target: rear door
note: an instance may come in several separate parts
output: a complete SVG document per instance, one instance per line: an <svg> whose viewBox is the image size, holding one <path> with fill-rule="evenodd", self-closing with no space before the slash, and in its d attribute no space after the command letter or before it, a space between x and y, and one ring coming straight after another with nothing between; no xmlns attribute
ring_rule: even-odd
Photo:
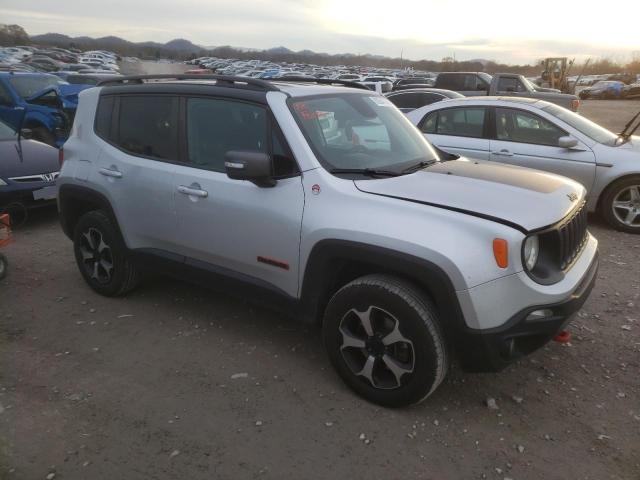
<svg viewBox="0 0 640 480"><path fill-rule="evenodd" d="M488 137L488 109L481 106L471 106L469 107L456 107L440 109L426 114L422 121L418 126L428 140L442 150L454 154L488 161L490 152L490 141Z"/></svg>
<svg viewBox="0 0 640 480"><path fill-rule="evenodd" d="M174 198L174 163L179 160L178 137L178 98L171 96L143 95L101 97L96 115L95 131L104 142L91 173L90 181L98 185L110 198L122 231L129 248L161 250L167 252L175 251L177 237Z"/></svg>
<svg viewBox="0 0 640 480"><path fill-rule="evenodd" d="M178 227L181 237L181 251L188 264L215 271L230 271L250 282L269 285L292 296L297 296L299 250L304 194L299 170L282 136L266 106L232 99L205 97L183 98L187 163L176 168L174 182ZM271 156L277 184L271 188L261 188L250 182L230 179L225 172L224 155L230 150L267 153Z"/></svg>
<svg viewBox="0 0 640 480"><path fill-rule="evenodd" d="M491 140L491 152L490 159L493 161L532 168L562 175L576 180L590 190L594 182L596 169L595 155L587 145L580 141L576 147L570 149L558 147L559 137L568 136L567 132L549 120L526 110L511 108L496 108L493 121L495 128L494 139Z"/></svg>

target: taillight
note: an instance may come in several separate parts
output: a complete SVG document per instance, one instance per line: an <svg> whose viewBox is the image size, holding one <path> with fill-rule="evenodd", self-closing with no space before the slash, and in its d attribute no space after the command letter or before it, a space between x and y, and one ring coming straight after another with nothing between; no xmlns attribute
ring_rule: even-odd
<svg viewBox="0 0 640 480"><path fill-rule="evenodd" d="M61 147L58 151L58 160L61 168L64 162L64 149L62 148Z"/></svg>
<svg viewBox="0 0 640 480"><path fill-rule="evenodd" d="M580 100L578 99L573 99L572 102L571 106L573 111L577 112L580 105Z"/></svg>

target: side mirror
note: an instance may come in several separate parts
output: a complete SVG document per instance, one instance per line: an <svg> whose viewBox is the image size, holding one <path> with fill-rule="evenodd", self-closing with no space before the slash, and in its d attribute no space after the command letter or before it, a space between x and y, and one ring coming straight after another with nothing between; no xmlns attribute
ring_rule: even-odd
<svg viewBox="0 0 640 480"><path fill-rule="evenodd" d="M516 88L511 86L509 87L507 87L506 90L507 92L512 93L516 92Z"/></svg>
<svg viewBox="0 0 640 480"><path fill-rule="evenodd" d="M259 187L271 187L275 186L277 182L272 177L272 165L271 158L265 153L245 151L227 151L224 156L226 172L229 178L236 180L247 180L252 182Z"/></svg>
<svg viewBox="0 0 640 480"><path fill-rule="evenodd" d="M28 128L23 128L20 130L20 134L21 138L28 140L32 139L33 137L33 133L32 129Z"/></svg>
<svg viewBox="0 0 640 480"><path fill-rule="evenodd" d="M484 84L478 84L476 88L479 91L486 91L488 90L488 86Z"/></svg>
<svg viewBox="0 0 640 480"><path fill-rule="evenodd" d="M558 143L560 148L570 149L576 147L578 144L578 140L570 136L564 136L559 138Z"/></svg>

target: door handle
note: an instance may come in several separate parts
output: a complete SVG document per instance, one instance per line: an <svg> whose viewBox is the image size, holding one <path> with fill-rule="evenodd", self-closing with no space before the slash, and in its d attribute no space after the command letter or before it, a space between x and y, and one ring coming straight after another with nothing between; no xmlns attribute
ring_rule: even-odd
<svg viewBox="0 0 640 480"><path fill-rule="evenodd" d="M122 178L123 174L120 172L116 170L104 168L100 168L99 171L100 174L108 177L117 178Z"/></svg>
<svg viewBox="0 0 640 480"><path fill-rule="evenodd" d="M504 149L503 150L491 152L492 155L510 157L512 157L514 154L508 150Z"/></svg>
<svg viewBox="0 0 640 480"><path fill-rule="evenodd" d="M183 185L179 185L177 188L178 191L183 194L202 198L206 198L208 197L208 193L207 191L196 188L188 187Z"/></svg>

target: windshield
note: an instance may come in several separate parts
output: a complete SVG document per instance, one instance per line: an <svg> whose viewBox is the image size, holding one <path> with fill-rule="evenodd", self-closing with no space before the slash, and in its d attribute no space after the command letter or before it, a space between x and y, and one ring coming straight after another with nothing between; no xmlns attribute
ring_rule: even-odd
<svg viewBox="0 0 640 480"><path fill-rule="evenodd" d="M17 92L22 98L28 98L38 93L47 88L60 85L66 83L59 78L54 76L14 76L10 78L10 82Z"/></svg>
<svg viewBox="0 0 640 480"><path fill-rule="evenodd" d="M543 110L555 116L598 143L610 145L615 145L618 136L601 126L585 118L580 115L563 108L556 105L551 105L544 108Z"/></svg>
<svg viewBox="0 0 640 480"><path fill-rule="evenodd" d="M390 101L383 97L360 94L349 93L290 99L289 104L293 114L321 163L327 169L381 169L398 171L410 164L438 160L437 155L431 146L410 122Z"/></svg>
<svg viewBox="0 0 640 480"><path fill-rule="evenodd" d="M15 139L17 135L15 131L8 125L1 121L0 122L0 141L10 140L14 140Z"/></svg>

